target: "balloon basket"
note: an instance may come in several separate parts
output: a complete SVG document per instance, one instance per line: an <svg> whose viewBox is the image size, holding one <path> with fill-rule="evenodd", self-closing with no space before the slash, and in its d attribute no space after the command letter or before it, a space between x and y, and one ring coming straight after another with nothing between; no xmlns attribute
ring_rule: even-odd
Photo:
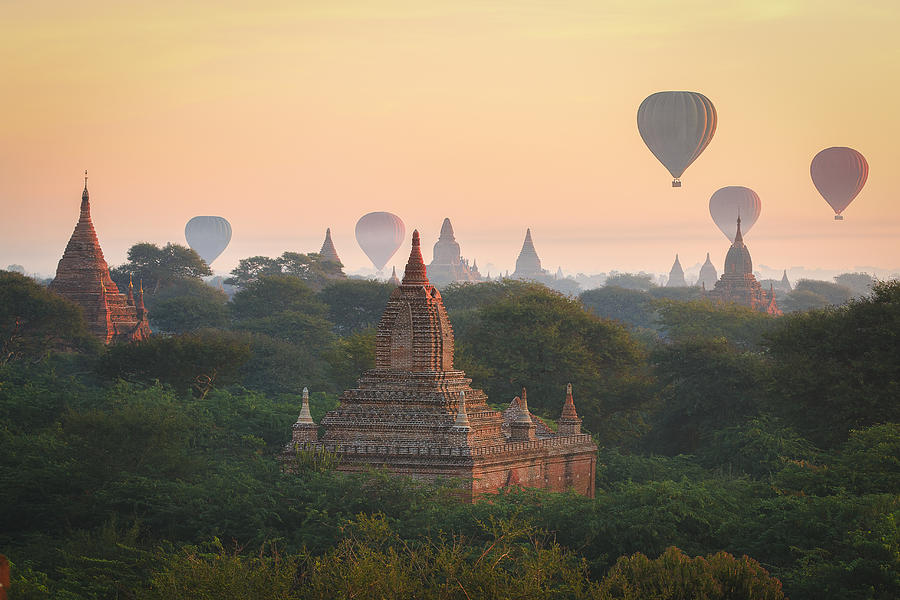
<svg viewBox="0 0 900 600"><path fill-rule="evenodd" d="M677 179L673 179L672 183L672 187L675 188L680 188L682 185L680 179L675 178Z"/></svg>
<svg viewBox="0 0 900 600"><path fill-rule="evenodd" d="M844 220L844 217L841 215L835 215L833 220L840 221Z"/></svg>

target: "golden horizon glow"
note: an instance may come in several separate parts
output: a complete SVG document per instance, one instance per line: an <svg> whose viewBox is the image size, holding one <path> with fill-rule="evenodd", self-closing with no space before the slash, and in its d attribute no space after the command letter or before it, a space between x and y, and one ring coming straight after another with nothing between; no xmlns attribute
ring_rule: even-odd
<svg viewBox="0 0 900 600"><path fill-rule="evenodd" d="M527 226L546 269L570 272L639 271L667 273L677 252L686 268L710 255L719 269L728 244L707 214L710 194L726 185L748 185L760 195L763 214L746 238L756 265L847 271L861 266L900 271L900 218L894 196L900 184L897 117L900 11L895 2L709 1L589 1L529 2L360 0L339 2L270 2L254 7L238 2L72 3L48 0L5 3L0 55L4 88L0 145L0 269L13 262L51 276L77 218L81 171L90 169L94 220L108 261L118 265L134 241L183 242L184 223L199 213L225 216L235 230L232 243L212 267L226 273L241 257L319 250L327 226L349 272L370 266L352 236L356 220L367 211L391 210L421 232L426 263L444 217L450 217L465 256L501 271L512 270ZM672 190L667 173L644 146L635 126L636 107L651 92L669 89L699 90L715 103L720 121L713 142L684 175L684 188ZM820 149L836 145L854 146L870 163L869 181L838 224L810 181L809 162ZM402 248L389 263L401 267L406 254Z"/></svg>

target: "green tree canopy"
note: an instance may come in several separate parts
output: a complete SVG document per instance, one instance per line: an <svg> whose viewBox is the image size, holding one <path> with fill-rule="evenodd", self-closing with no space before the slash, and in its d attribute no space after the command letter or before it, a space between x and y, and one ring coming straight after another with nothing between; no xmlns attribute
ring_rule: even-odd
<svg viewBox="0 0 900 600"><path fill-rule="evenodd" d="M495 403L507 403L525 387L528 391L529 406L539 414L557 417L564 401L566 384L571 382L575 390L577 408L587 428L595 433L612 422L608 419L615 413L630 410L647 400L644 351L623 327L610 321L604 321L584 311L580 303L540 286L533 286L484 306L476 311L470 326L462 329L456 339L459 362Z"/></svg>
<svg viewBox="0 0 900 600"><path fill-rule="evenodd" d="M328 314L330 321L334 324L336 332L343 335L359 332L377 325L386 306L389 297L394 288L393 284L377 281L353 279L333 281L318 293L318 298L328 306Z"/></svg>
<svg viewBox="0 0 900 600"><path fill-rule="evenodd" d="M819 444L831 444L843 440L851 429L882 423L900 421L900 326L900 281L875 283L871 296L852 301L841 307L788 315L779 320L779 326L767 334L767 344L775 364L775 390L782 399L781 410L793 426Z"/></svg>
<svg viewBox="0 0 900 600"><path fill-rule="evenodd" d="M36 361L40 359L53 349L71 348L96 351L100 344L88 333L81 308L73 303L39 285L31 279L17 273L0 270L0 365L20 360Z"/></svg>
<svg viewBox="0 0 900 600"><path fill-rule="evenodd" d="M651 297L647 292L636 289L631 289L614 285L605 285L607 286L586 291L581 294L580 298L585 307L589 309L599 317L615 320L635 328L650 329L655 328L655 319L656 309Z"/></svg>
<svg viewBox="0 0 900 600"><path fill-rule="evenodd" d="M333 261L325 260L317 253L310 253L306 254L288 251L276 258L257 256L241 259L238 265L231 273L231 277L225 280L225 283L243 288L258 280L262 277L280 275L292 276L303 281L314 290L320 290L334 280L344 277L341 265Z"/></svg>
<svg viewBox="0 0 900 600"><path fill-rule="evenodd" d="M825 281L806 279L800 279L796 284L793 291L786 295L780 305L783 303L785 312L793 312L821 308L830 305L841 305L850 300L855 295L852 290L842 285Z"/></svg>
<svg viewBox="0 0 900 600"><path fill-rule="evenodd" d="M655 286L652 275L643 272L638 274L630 273L613 273L606 279L605 286L614 286L633 290L648 291Z"/></svg>
<svg viewBox="0 0 900 600"><path fill-rule="evenodd" d="M834 277L834 282L839 285L850 289L855 296L864 296L871 293L875 280L872 276L864 272L854 272L850 273L844 273Z"/></svg>
<svg viewBox="0 0 900 600"><path fill-rule="evenodd" d="M110 274L121 291L127 288L129 280L133 279L135 287L141 282L146 293L151 297L164 288L174 284L183 279L198 279L212 274L211 269L194 250L178 244L168 243L162 248L152 243L142 242L133 245L128 251L126 263L110 270Z"/></svg>
<svg viewBox="0 0 900 600"><path fill-rule="evenodd" d="M98 368L100 373L108 378L137 382L151 382L155 380L171 385L182 393L190 389L203 398L213 387L235 382L239 379L240 367L250 359L250 346L246 335L214 330L204 330L198 332L167 337L155 336L143 341L111 346L101 360Z"/></svg>
<svg viewBox="0 0 900 600"><path fill-rule="evenodd" d="M723 338L740 348L756 348L761 342L764 334L775 325L777 319L765 313L732 303L717 303L706 300L697 300L686 302L679 302L671 300L659 300L655 304L659 312L659 325L663 337L673 341L681 341L704 338Z"/></svg>
<svg viewBox="0 0 900 600"><path fill-rule="evenodd" d="M147 305L152 327L156 332L182 333L207 328L228 328L229 321L228 297L224 292L209 285L198 279L184 279L160 291Z"/></svg>

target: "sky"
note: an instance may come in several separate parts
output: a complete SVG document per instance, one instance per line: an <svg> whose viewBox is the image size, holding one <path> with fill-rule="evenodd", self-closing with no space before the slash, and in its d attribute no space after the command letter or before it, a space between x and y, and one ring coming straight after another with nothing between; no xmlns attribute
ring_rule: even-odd
<svg viewBox="0 0 900 600"><path fill-rule="evenodd" d="M757 266L792 269L900 271L900 219L896 190L900 189L900 43L900 7L895 0L734 0L563 0L545 1L437 0L117 1L2 0L0 9L0 268L19 263L28 271L52 275L78 217L83 170L89 168L93 218L108 263L121 264L131 243L184 243L184 224L194 215L221 215L233 225L232 243L211 266L225 274L245 256L318 251L328 226L348 272L372 268L353 238L355 222L368 211L390 211L421 232L426 263L444 217L451 218L464 257L477 259L482 272L512 270L528 226L545 268L568 273L622 271L667 273L677 252L685 269L710 255L720 272L729 243L708 216L708 199L719 187L742 184L758 192L763 213L745 239ZM677 190L636 131L636 110L645 96L664 89L703 92L717 107L718 127L710 146L685 173ZM868 183L838 223L810 181L809 162L819 149L847 145L861 151L870 165ZM389 264L402 268L410 248L407 240Z"/></svg>

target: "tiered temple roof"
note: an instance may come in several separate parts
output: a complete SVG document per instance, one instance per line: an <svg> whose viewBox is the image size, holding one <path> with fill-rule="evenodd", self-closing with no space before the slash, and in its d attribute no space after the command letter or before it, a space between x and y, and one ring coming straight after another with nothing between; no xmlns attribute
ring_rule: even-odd
<svg viewBox="0 0 900 600"><path fill-rule="evenodd" d="M718 278L717 272L711 261L709 252L707 253L706 260L701 267L699 275L698 284L705 289L709 290L713 289Z"/></svg>
<svg viewBox="0 0 900 600"><path fill-rule="evenodd" d="M528 227L522 248L516 262L516 267L512 277L515 278L525 279L532 278L544 275L540 259L535 249L532 239L530 228Z"/></svg>
<svg viewBox="0 0 900 600"><path fill-rule="evenodd" d="M460 247L455 237L452 225L449 218L445 218L442 224L440 235L433 249L433 261L428 266L429 280L433 285L442 286L455 282L471 282L480 281L481 277L477 270L477 265L470 266L468 261L461 257Z"/></svg>
<svg viewBox="0 0 900 600"><path fill-rule="evenodd" d="M327 228L325 238L322 247L319 252L319 255L325 260L339 263L343 266L332 241L330 228Z"/></svg>
<svg viewBox="0 0 900 600"><path fill-rule="evenodd" d="M685 281L683 269L681 265L677 254L670 272L666 287L686 287L687 285Z"/></svg>
<svg viewBox="0 0 900 600"><path fill-rule="evenodd" d="M748 248L744 243L740 226L742 220L738 217L735 238L726 255L724 271L721 277L715 284L715 288L708 293L709 298L717 301L734 303L746 306L752 309L773 314L781 314L774 299L774 292L768 292L763 289L752 273L752 260Z"/></svg>
<svg viewBox="0 0 900 600"><path fill-rule="evenodd" d="M136 301L130 281L127 296L121 293L111 277L92 222L86 171L85 183L81 201L80 216L74 231L58 264L56 276L50 285L49 289L74 302L82 308L90 332L106 343L147 339L151 333L147 312L144 308L142 285Z"/></svg>
<svg viewBox="0 0 900 600"><path fill-rule="evenodd" d="M302 412L287 457L296 449L333 452L340 457L340 470L359 471L382 466L390 472L431 480L444 478L460 480L467 499L513 484L563 491L570 488L593 497L596 448L588 435L582 434L570 393L566 398L559 433L554 433L528 411L524 390L517 410L501 413L488 407L485 392L470 387L471 380L453 365L454 336L439 290L430 283L421 254L419 236L416 230L403 281L391 294L376 333L376 366L361 376L357 387L341 394L340 407L327 413L321 424L325 432L321 439L310 437L312 430Z"/></svg>

